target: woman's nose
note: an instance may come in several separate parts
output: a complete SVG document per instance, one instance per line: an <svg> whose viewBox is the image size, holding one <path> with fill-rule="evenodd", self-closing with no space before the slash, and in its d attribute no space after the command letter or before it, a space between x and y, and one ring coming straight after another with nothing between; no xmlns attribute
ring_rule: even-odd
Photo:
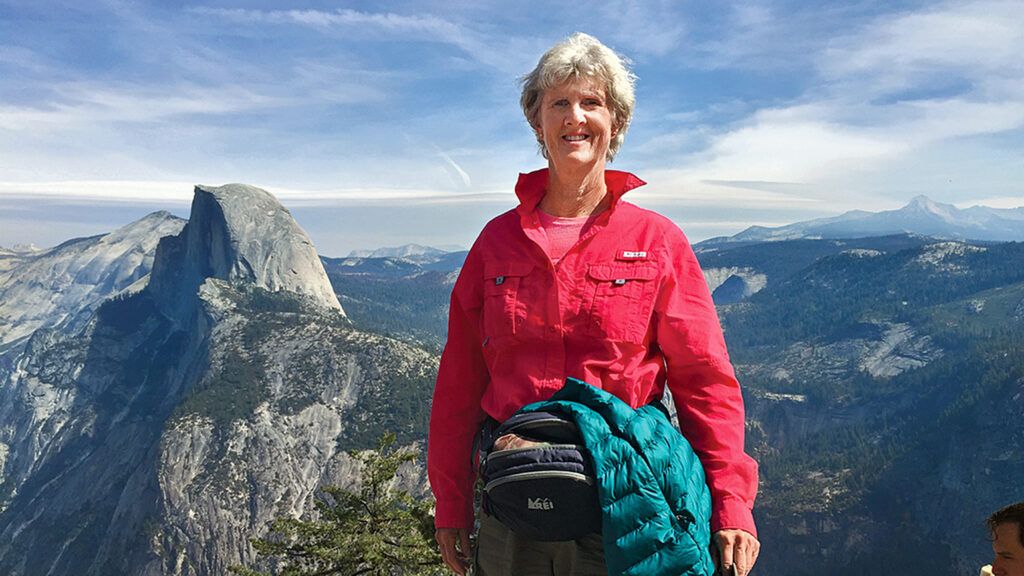
<svg viewBox="0 0 1024 576"><path fill-rule="evenodd" d="M574 125L582 123L585 117L582 109L579 104L571 104L566 113L566 124L570 125Z"/></svg>

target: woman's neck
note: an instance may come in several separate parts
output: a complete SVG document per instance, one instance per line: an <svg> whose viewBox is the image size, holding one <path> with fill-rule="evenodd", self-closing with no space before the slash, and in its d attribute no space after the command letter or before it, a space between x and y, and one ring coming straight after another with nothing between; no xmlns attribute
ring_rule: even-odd
<svg viewBox="0 0 1024 576"><path fill-rule="evenodd" d="M540 209L553 216L562 217L581 217L599 213L608 208L610 200L607 196L607 190L604 175L603 162L600 166L596 165L590 170L567 173L563 170L559 170L553 165L549 165L548 184L546 193L539 205Z"/></svg>

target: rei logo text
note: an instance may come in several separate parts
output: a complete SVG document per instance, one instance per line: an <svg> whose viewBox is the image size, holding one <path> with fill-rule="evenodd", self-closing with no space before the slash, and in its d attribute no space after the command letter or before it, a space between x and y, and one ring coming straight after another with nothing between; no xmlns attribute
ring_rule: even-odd
<svg viewBox="0 0 1024 576"><path fill-rule="evenodd" d="M528 509L533 510L552 510L554 507L554 505L549 498L527 498Z"/></svg>

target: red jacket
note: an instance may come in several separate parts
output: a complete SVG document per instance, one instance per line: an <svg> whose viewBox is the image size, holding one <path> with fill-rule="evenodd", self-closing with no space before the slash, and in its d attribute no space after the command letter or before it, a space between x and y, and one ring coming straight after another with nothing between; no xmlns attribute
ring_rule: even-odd
<svg viewBox="0 0 1024 576"><path fill-rule="evenodd" d="M473 526L473 437L488 414L500 422L528 403L548 399L570 375L604 389L636 408L661 397L667 384L677 409L681 429L702 460L712 494L712 531L735 527L757 535L751 513L757 487L757 464L744 453L744 410L740 389L731 366L713 302L698 263L684 234L668 219L620 200L620 196L644 182L625 172L606 171L606 183L613 202L555 266L546 253L547 239L535 211L547 186L547 169L521 175L515 189L521 205L488 223L471 249L452 292L448 335L434 393L428 445L428 473L436 501L436 526L449 529Z"/></svg>

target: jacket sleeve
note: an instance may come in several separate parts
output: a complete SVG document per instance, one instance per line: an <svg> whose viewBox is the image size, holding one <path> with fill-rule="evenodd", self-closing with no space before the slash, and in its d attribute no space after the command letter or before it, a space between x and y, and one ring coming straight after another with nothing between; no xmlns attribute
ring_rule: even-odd
<svg viewBox="0 0 1024 576"><path fill-rule="evenodd" d="M439 528L472 528L475 473L473 462L473 450L474 438L485 416L481 408L481 399L489 380L481 349L480 318L482 303L482 266L475 245L468 255L452 292L449 314L448 337L441 359L433 396L429 429L427 466L430 484L436 500L435 525Z"/></svg>
<svg viewBox="0 0 1024 576"><path fill-rule="evenodd" d="M712 499L711 532L726 529L741 529L757 536L752 509L757 490L758 475L756 462L744 452L744 407L740 388L729 359L722 331L712 299L698 262L685 236L677 228L666 252L671 265L656 302L656 340L666 359L667 381L677 412L681 431L690 442L703 463Z"/></svg>

